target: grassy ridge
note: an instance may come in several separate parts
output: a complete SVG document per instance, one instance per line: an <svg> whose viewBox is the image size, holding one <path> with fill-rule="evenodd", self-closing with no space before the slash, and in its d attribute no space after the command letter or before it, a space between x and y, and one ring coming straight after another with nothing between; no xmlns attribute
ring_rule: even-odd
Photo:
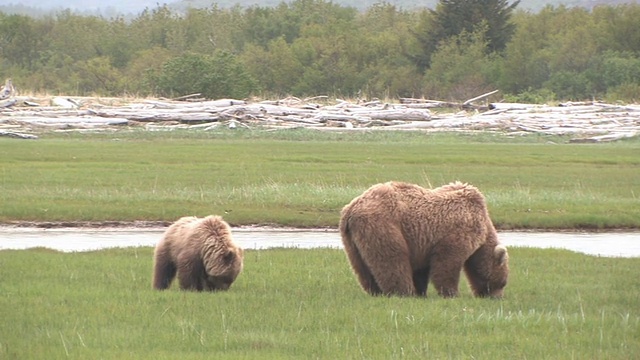
<svg viewBox="0 0 640 360"><path fill-rule="evenodd" d="M223 130L209 133L186 131L157 133L140 131L81 135L49 134L34 142L0 138L0 222L21 221L173 220L185 214L202 215L217 213L235 225L268 223L293 226L335 226L342 206L374 183L395 180L414 182L427 186L438 186L454 180L471 182L486 194L494 222L502 228L640 228L640 158L640 143L638 139L607 144L568 144L564 138L531 136L516 139L486 134L471 135L429 134L413 132L375 132L352 134L323 133L311 131L243 131Z"/></svg>
<svg viewBox="0 0 640 360"><path fill-rule="evenodd" d="M432 288L428 299L371 297L360 290L342 251L327 249L306 250L282 249L247 251L244 271L229 291L224 293L186 293L174 287L163 293L150 289L152 248L131 248L82 253L61 253L42 249L0 252L0 357L4 359L111 358L162 359L317 358L330 359L379 358L486 358L513 359L532 358L633 359L640 353L640 315L637 305L640 280L637 276L640 259L617 259L592 257L566 251L514 248L510 250L512 273L504 300L474 299L466 287L466 280L461 280L461 297L450 300L437 298Z"/></svg>

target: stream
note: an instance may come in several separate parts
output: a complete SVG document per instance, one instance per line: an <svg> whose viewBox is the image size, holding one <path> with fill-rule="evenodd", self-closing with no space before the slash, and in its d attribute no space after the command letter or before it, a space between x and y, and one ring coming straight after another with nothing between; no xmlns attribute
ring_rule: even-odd
<svg viewBox="0 0 640 360"><path fill-rule="evenodd" d="M165 228L90 228L57 228L53 229L10 227L0 227L0 250L15 249L26 249L36 247L43 247L65 252L98 250L107 248L122 247L154 246L161 238ZM577 232L508 232L499 232L499 239L507 247L560 248L595 256L616 257L640 257L640 232L605 232L599 233ZM322 247L341 248L340 234L336 230L251 228L233 228L234 240L244 249L264 249L278 247L289 247L306 249Z"/></svg>

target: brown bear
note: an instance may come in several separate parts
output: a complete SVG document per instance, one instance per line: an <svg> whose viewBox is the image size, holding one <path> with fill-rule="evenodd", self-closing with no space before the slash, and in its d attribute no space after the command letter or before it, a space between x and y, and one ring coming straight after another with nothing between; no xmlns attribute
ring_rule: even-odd
<svg viewBox="0 0 640 360"><path fill-rule="evenodd" d="M463 267L474 295L480 297L501 297L508 278L508 250L498 242L496 231L489 216L484 197L478 189L472 185L456 182L434 189L426 189L414 184L399 182L388 182L374 185L343 208L339 227L345 252L363 289L373 295L426 296L428 282L431 281L439 294L444 297L454 297L458 295L458 282Z"/></svg>
<svg viewBox="0 0 640 360"><path fill-rule="evenodd" d="M211 291L228 289L242 270L244 253L242 248L236 245L233 240L230 226L219 216L212 215L204 218L190 217L182 217L174 223L166 230L162 239L155 248L154 259L153 288L160 290L167 289L177 274L181 290Z"/></svg>

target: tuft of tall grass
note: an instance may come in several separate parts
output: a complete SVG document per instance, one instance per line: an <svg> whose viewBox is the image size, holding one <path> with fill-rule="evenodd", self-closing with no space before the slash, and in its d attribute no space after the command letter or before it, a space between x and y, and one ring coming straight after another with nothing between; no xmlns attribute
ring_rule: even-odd
<svg viewBox="0 0 640 360"><path fill-rule="evenodd" d="M63 253L42 249L0 252L0 358L39 359L76 358L204 359L271 358L375 359L408 358L585 358L630 359L640 352L640 313L637 305L640 282L637 276L640 259L602 258L583 255L563 250L511 248L511 277L503 300L473 299L465 280L461 280L461 297L454 299L439 299L431 287L427 298L371 297L360 289L341 249L303 249L246 250L245 268L229 291L214 293L181 292L175 285L163 293L151 289L152 249L143 247L79 253Z"/></svg>

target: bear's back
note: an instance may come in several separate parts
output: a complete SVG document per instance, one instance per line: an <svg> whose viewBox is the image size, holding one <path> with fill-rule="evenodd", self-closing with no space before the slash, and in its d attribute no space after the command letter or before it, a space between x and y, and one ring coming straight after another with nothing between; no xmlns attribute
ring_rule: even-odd
<svg viewBox="0 0 640 360"><path fill-rule="evenodd" d="M396 208L401 210L399 219L404 233L415 239L422 238L419 243L426 245L438 243L444 235L455 233L465 233L485 234L488 215L484 197L476 187L465 183L455 182L433 189L427 189L414 184L398 182L388 183L395 191Z"/></svg>

